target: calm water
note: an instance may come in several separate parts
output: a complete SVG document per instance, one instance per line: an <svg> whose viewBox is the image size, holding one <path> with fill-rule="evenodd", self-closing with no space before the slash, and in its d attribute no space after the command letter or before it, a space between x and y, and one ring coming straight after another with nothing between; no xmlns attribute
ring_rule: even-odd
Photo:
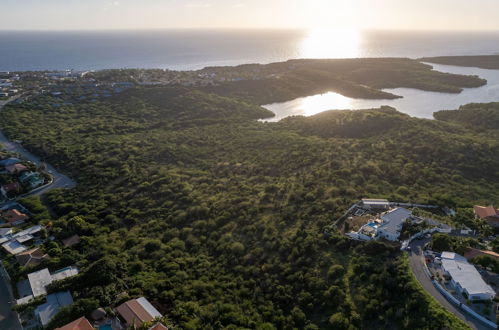
<svg viewBox="0 0 499 330"><path fill-rule="evenodd" d="M296 58L382 57L396 56L411 57L446 55L493 54L499 53L499 32L489 33L396 32L373 32L314 30L308 31L286 30L277 31L247 30L158 30L152 31L50 32L18 32L0 31L0 70L32 70L71 69L85 70L111 68L151 68L196 69L206 66L221 65L232 65L244 63L265 63Z"/></svg>
<svg viewBox="0 0 499 330"><path fill-rule="evenodd" d="M474 75L487 79L487 85L477 88L464 89L460 94L455 94L432 92L427 92L419 90L406 88L386 89L384 90L404 97L400 99L390 100L378 100L356 99L349 98L333 92L301 98L282 103L277 103L263 106L276 114L276 117L266 120L267 121L277 121L283 118L294 115L301 115L310 116L326 110L353 109L363 109L376 108L384 105L388 105L396 108L400 111L416 117L425 118L433 118L433 111L456 109L461 105L476 102L490 102L499 101L499 70L488 70L473 68L431 64L435 70L459 74Z"/></svg>

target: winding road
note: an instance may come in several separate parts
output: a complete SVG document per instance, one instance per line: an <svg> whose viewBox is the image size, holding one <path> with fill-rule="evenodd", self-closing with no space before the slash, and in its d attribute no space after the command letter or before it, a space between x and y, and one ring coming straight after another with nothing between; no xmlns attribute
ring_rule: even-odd
<svg viewBox="0 0 499 330"><path fill-rule="evenodd" d="M17 313L13 312L11 308L11 304L14 299L12 293L10 280L0 264L0 330L21 330L22 328ZM72 188L76 186L76 183L68 177L62 174L49 164L45 164L45 170L52 175L53 179L51 183L22 196L22 197L26 197L35 195L39 196L53 189L60 188ZM38 157L25 149L18 143L10 141L0 129L0 144L3 149L7 151L19 154L22 158L30 161L39 167L43 161ZM0 101L0 112L6 104L15 100L17 98L12 98L8 100Z"/></svg>

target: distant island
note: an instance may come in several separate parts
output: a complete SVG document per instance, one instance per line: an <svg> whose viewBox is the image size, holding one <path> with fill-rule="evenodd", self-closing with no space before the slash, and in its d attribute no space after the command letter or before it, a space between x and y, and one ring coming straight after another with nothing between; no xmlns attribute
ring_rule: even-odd
<svg viewBox="0 0 499 330"><path fill-rule="evenodd" d="M476 67L486 69L499 69L499 55L482 55L478 56L452 56L430 57L425 57L418 59L423 62L427 62L432 63L459 66L472 67Z"/></svg>

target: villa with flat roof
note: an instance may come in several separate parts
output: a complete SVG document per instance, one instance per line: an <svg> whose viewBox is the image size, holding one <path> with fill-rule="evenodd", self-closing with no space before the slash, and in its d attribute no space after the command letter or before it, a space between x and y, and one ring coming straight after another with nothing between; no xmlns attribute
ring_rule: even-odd
<svg viewBox="0 0 499 330"><path fill-rule="evenodd" d="M367 240L378 239L382 238L391 241L398 241L404 222L412 217L412 211L399 207L383 213L378 219L373 219L359 229L358 232L352 232L346 235L356 239Z"/></svg>
<svg viewBox="0 0 499 330"><path fill-rule="evenodd" d="M479 300L490 300L494 298L496 294L494 289L485 283L482 277L475 267L467 262L466 258L458 254L451 252L442 252L441 256L442 268L447 276L450 276L452 284L458 292L466 296L470 301Z"/></svg>

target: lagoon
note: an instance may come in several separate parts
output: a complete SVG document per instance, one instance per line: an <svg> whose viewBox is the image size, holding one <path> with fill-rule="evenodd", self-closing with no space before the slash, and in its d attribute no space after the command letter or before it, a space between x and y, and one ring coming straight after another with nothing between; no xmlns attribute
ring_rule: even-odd
<svg viewBox="0 0 499 330"><path fill-rule="evenodd" d="M415 117L432 119L434 112L441 110L449 110L456 109L463 104L474 103L499 102L499 70L489 70L476 68L431 64L436 71L459 74L472 75L477 75L487 80L487 84L478 88L466 88L459 94L422 91L417 89L405 88L385 89L383 90L403 97L395 100L382 99L353 99L334 92L331 92L299 98L285 102L265 105L263 107L275 113L275 117L262 120L272 122L278 121L286 117L298 115L309 116L328 110L341 110L350 109L354 110L376 108L385 105L393 107L404 113Z"/></svg>

